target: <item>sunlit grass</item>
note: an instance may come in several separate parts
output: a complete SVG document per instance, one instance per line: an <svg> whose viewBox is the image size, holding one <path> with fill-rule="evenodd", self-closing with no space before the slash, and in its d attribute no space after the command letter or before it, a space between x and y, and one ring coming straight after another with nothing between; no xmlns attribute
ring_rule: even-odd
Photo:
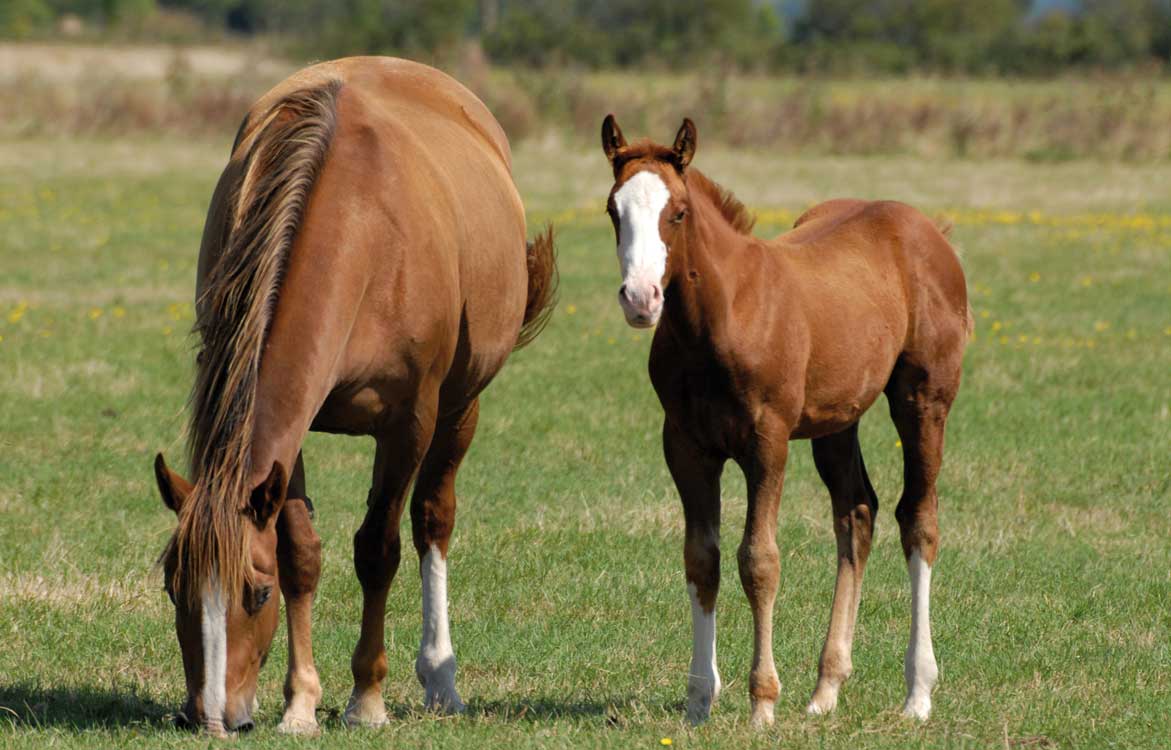
<svg viewBox="0 0 1171 750"><path fill-rule="evenodd" d="M898 718L910 598L892 513L902 482L897 437L880 403L863 422L862 442L882 507L861 606L854 667L837 714L821 721L803 717L827 620L834 568L828 501L805 446L794 446L781 514L782 581L776 618L776 653L782 688L775 729L757 736L747 728L746 679L752 622L735 573L735 550L745 509L743 481L734 469L725 474L720 656L726 691L709 725L691 730L681 720L690 642L681 560L681 514L657 445L661 413L644 371L651 334L626 328L612 299L618 282L611 229L600 209L609 179L600 153L550 155L537 147L518 150L515 169L535 225L550 218L558 224L563 297L547 333L513 359L485 396L479 434L460 478L461 503L451 559L452 621L467 716L446 720L424 715L412 665L420 631L419 581L408 551L389 603L388 729L353 733L340 727L361 595L350 564L350 540L363 512L372 459L371 440L313 435L306 445L309 485L325 547L325 573L316 609L315 650L324 688L321 745L345 747L661 747L664 737L675 747L1159 747L1171 722L1171 522L1171 194L1144 188L1170 175L1150 166L1111 168L1091 206L1071 177L1105 171L1093 165L928 164L906 160L779 160L703 151L695 162L759 209L759 234L776 235L816 198L854 194L907 198L955 223L953 238L962 251L978 326L949 432L941 489L942 553L935 578L934 629L942 674L933 720L921 728ZM201 220L226 145L192 145L143 144L141 161L125 161L126 143L0 145L0 241L0 746L204 746L208 743L168 727L184 688L168 603L152 565L173 523L155 493L149 462L158 449L181 465L184 406L191 375L192 290ZM261 682L260 728L243 745L288 746L275 732L285 660L283 628Z"/></svg>

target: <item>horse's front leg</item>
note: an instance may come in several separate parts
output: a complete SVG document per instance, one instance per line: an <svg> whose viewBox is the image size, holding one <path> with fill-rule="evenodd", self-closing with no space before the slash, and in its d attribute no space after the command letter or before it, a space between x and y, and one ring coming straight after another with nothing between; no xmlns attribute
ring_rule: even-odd
<svg viewBox="0 0 1171 750"><path fill-rule="evenodd" d="M321 541L313 527L311 505L305 490L303 462L299 454L289 486L288 497L277 522L279 579L282 593L285 599L288 629L288 669L284 687L285 711L278 730L285 733L298 734L316 734L319 730L315 715L322 693L320 682L314 663L311 635L312 608L321 571Z"/></svg>
<svg viewBox="0 0 1171 750"><path fill-rule="evenodd" d="M450 634L447 586L447 554L456 514L455 480L458 470L474 436L479 414L478 400L474 400L464 411L443 419L437 427L429 449L422 463L411 501L412 537L419 556L422 591L423 629L415 667L417 677L424 690L425 707L446 714L462 712L465 707L455 687L456 661Z"/></svg>
<svg viewBox="0 0 1171 750"><path fill-rule="evenodd" d="M740 578L751 607L754 621L754 641L753 660L749 678L749 690L752 708L751 721L755 727L770 726L774 720L774 706L779 693L779 682L774 662L772 646L772 613L779 580L779 555L776 540L777 515L782 491L788 448L788 429L778 425L769 430L758 430L757 441L750 456L741 463L748 483L748 508L743 538L738 551Z"/></svg>
<svg viewBox="0 0 1171 750"><path fill-rule="evenodd" d="M681 497L685 518L684 562L691 604L693 636L693 649L689 671L687 715L691 722L697 724L706 720L721 689L716 657L715 605L719 586L719 570L720 478L724 461L709 455L669 422L664 422L663 445L667 464Z"/></svg>

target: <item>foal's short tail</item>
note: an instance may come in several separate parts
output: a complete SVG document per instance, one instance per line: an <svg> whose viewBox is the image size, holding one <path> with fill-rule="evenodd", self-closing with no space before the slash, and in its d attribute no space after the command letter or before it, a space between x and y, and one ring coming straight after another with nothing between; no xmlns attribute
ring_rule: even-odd
<svg viewBox="0 0 1171 750"><path fill-rule="evenodd" d="M526 346L538 336L547 324L556 305L559 277L556 262L553 226L550 224L534 238L526 243L527 280L527 297L522 327L513 350Z"/></svg>
<svg viewBox="0 0 1171 750"><path fill-rule="evenodd" d="M935 226L942 236L950 242L950 236L954 227L954 223L948 218L941 216L937 216L933 221ZM965 314L966 318L965 323L967 337L970 340L974 333L975 329L975 322L972 308L970 302L966 307ZM960 254L953 244L952 249L956 252L957 258Z"/></svg>

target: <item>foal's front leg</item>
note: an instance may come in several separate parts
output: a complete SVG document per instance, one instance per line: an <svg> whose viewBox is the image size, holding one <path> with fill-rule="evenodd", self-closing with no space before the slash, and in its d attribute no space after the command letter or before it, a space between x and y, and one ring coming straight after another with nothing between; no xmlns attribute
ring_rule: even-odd
<svg viewBox="0 0 1171 750"><path fill-rule="evenodd" d="M753 725L759 727L771 725L774 720L774 706L779 693L779 684L772 651L772 613L779 580L779 554L776 542L777 515L783 484L788 448L788 430L775 429L768 431L759 431L758 443L753 456L742 464L748 483L748 507L743 539L738 551L739 572L742 584L751 606L754 620L754 642L753 661L749 679L749 690L752 708L751 720Z"/></svg>
<svg viewBox="0 0 1171 750"><path fill-rule="evenodd" d="M666 461L681 497L685 518L684 561L692 612L693 651L689 670L687 716L696 725L706 720L721 689L716 657L715 605L719 586L719 567L720 479L723 463L702 451L688 437L665 422L663 434L663 442Z"/></svg>

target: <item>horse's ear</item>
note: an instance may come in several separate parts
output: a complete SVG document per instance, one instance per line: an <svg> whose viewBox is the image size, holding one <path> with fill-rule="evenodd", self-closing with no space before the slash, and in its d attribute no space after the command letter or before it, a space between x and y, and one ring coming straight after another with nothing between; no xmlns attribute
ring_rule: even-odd
<svg viewBox="0 0 1171 750"><path fill-rule="evenodd" d="M178 514L183 503L192 490L192 485L179 475L168 468L163 456L160 452L156 457L154 465L156 480L163 502L169 509Z"/></svg>
<svg viewBox="0 0 1171 750"><path fill-rule="evenodd" d="M263 529L271 518L278 513L284 503L287 486L287 474L280 462L274 461L268 477L257 487L252 492L245 512L258 527Z"/></svg>
<svg viewBox="0 0 1171 750"><path fill-rule="evenodd" d="M603 150L611 163L613 163L619 150L627 145L627 141L617 123L613 114L608 114L602 123L601 137Z"/></svg>
<svg viewBox="0 0 1171 750"><path fill-rule="evenodd" d="M681 172L689 165L693 157L697 144L697 133L696 126L690 118L685 118L676 136L672 149L677 166Z"/></svg>

